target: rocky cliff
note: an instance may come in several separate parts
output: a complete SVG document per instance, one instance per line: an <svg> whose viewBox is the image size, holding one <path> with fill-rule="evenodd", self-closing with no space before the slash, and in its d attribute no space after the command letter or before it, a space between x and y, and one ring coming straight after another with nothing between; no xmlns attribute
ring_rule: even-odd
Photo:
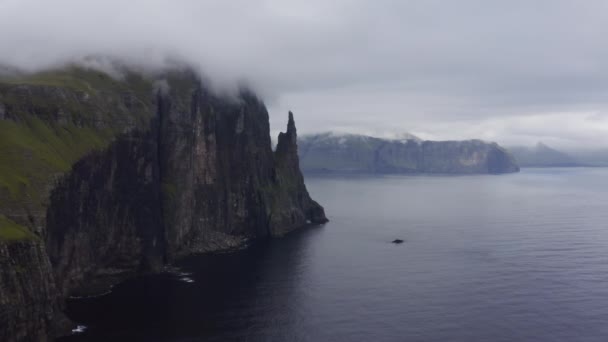
<svg viewBox="0 0 608 342"><path fill-rule="evenodd" d="M275 191L275 196L273 196L273 207L271 219L273 230L273 234L281 235L296 228L303 222L326 222L327 220L322 207L312 200L306 190L303 177L300 170L297 143L297 134L293 114L289 112L287 131L279 134L275 155L276 167L276 181L280 185Z"/></svg>
<svg viewBox="0 0 608 342"><path fill-rule="evenodd" d="M62 300L56 287L50 263L43 244L40 240L33 236L26 239L0 242L0 341L46 341L49 336L63 334L69 331L70 324L61 312Z"/></svg>
<svg viewBox="0 0 608 342"><path fill-rule="evenodd" d="M518 165L509 152L495 143L489 143L478 140L454 141L424 141L417 139L407 139L391 140L352 134L343 135L327 133L303 137L299 140L301 165L304 172L318 173L329 172L374 173L426 173L449 174L494 174L515 172L519 171Z"/></svg>
<svg viewBox="0 0 608 342"><path fill-rule="evenodd" d="M295 123L290 112L287 132L279 136L280 146L275 153L271 148L267 112L263 103L251 92L243 90L233 97L218 96L208 90L193 73L186 71L169 71L150 76L124 70L119 79L96 71L74 67L64 70L6 79L0 82L0 268L0 340L5 341L43 341L70 328L61 312L63 298L90 290L91 286L109 279L114 280L140 272L154 272L176 259L189 254L239 248L256 239L278 236L307 225L327 222L323 208L310 198L298 166Z"/></svg>

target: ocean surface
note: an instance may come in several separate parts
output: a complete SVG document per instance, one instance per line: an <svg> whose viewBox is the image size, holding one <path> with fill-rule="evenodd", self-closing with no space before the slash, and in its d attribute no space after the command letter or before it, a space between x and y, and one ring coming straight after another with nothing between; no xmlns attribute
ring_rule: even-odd
<svg viewBox="0 0 608 342"><path fill-rule="evenodd" d="M68 304L69 315L83 327L66 341L486 341L608 341L608 168L566 168L561 169L524 169L521 173L497 176L453 176L305 177L310 193L325 207L331 222L324 226L304 230L236 253L193 257L180 264L181 272L137 278L115 286L111 293L95 298L71 300ZM391 244L396 237L406 241L402 244Z"/></svg>

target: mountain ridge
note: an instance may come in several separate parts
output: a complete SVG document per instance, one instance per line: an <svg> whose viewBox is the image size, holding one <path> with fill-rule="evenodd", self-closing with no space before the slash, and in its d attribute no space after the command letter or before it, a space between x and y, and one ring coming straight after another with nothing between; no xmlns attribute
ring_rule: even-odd
<svg viewBox="0 0 608 342"><path fill-rule="evenodd" d="M553 148L542 142L538 142L535 146L531 147L515 146L509 148L509 149L522 167L561 167L586 166L586 164L579 161L573 156Z"/></svg>
<svg viewBox="0 0 608 342"><path fill-rule="evenodd" d="M336 172L359 173L440 173L449 174L506 173L519 171L519 167L508 151L495 143L489 143L479 140L453 141L427 141L412 139L385 139L365 135L347 134L320 133L301 137L299 141L300 149L300 162L305 173L327 173Z"/></svg>

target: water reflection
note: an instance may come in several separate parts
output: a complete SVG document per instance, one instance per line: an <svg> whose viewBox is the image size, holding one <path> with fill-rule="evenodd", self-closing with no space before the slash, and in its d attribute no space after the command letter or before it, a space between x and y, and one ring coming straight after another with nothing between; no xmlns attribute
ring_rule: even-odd
<svg viewBox="0 0 608 342"><path fill-rule="evenodd" d="M197 256L179 262L180 272L176 273L142 277L125 282L115 287L110 294L95 298L73 300L68 303L69 315L88 329L61 341L126 341L143 340L147 341L184 340L224 341L230 339L253 341L285 340L297 340L304 314L297 308L303 308L308 276L311 241L324 231L319 227L297 232L281 239L258 243L250 248L236 253Z"/></svg>
<svg viewBox="0 0 608 342"><path fill-rule="evenodd" d="M505 341L590 341L605 342L608 338L608 209L608 169L586 169L529 170L506 176L418 177L399 176L381 177L332 177L307 179L309 192L326 207L332 221L323 228L307 230L233 254L203 256L186 260L181 264L184 274L165 275L135 279L116 287L108 296L72 301L69 306L71 317L88 328L68 341L417 341L434 342ZM398 246L389 242L400 237L406 241Z"/></svg>

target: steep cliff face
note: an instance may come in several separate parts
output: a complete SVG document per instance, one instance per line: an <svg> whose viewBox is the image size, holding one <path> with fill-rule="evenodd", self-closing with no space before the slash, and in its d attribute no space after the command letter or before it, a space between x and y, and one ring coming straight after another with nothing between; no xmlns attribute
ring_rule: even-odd
<svg viewBox="0 0 608 342"><path fill-rule="evenodd" d="M283 143L285 151L273 155L269 133L268 114L264 104L248 91L241 91L239 97L228 100L216 97L203 88L197 88L188 93L191 97L185 97L173 90L159 98L160 142L160 169L163 198L163 214L167 231L167 257L171 259L190 253L220 250L241 247L251 240L271 236L277 236L304 226L308 223L325 223L326 219L322 208L311 200L299 169L293 115L290 113L287 135L294 137Z"/></svg>
<svg viewBox="0 0 608 342"><path fill-rule="evenodd" d="M1 213L41 235L46 222L46 211L50 192L59 178L70 170L77 161L92 151L104 149L120 134L139 128L147 129L154 114L153 97L149 96L153 91L153 84L139 75L127 73L122 81L117 81L102 73L75 68L65 70L0 81L0 103L3 110L3 117L0 121L0 205Z"/></svg>
<svg viewBox="0 0 608 342"><path fill-rule="evenodd" d="M17 240L4 238L12 231L0 222L0 292L0 335L9 340L43 340L65 325L60 312L61 300L66 296L84 291L98 280L110 277L120 278L138 272L157 271L165 264L188 254L238 248L255 239L281 235L307 224L327 222L323 208L310 198L298 167L295 125L290 112L288 131L280 137L281 150L273 154L269 135L268 114L263 103L247 90L231 98L214 95L190 72L168 72L152 78L129 73L120 82L101 73L77 69L67 72L52 73L25 80L11 80L0 84L0 102L3 114L0 127L6 133L0 140L0 149L9 158L0 162L0 212L25 235Z"/></svg>
<svg viewBox="0 0 608 342"><path fill-rule="evenodd" d="M62 213L48 209L58 205L51 203L51 194L63 177L70 177L72 166L96 151L102 151L114 141L119 134L147 126L152 116L148 113L151 103L142 102L143 95L153 88L139 76L128 74L119 82L102 73L78 69L69 69L58 72L49 72L18 79L0 81L0 99L2 114L0 121L0 247L0 287L2 294L0 301L0 335L3 341L46 341L49 337L69 331L69 324L61 313L63 294L69 290L62 284L70 282L61 275L72 276L53 263L46 250L55 250L52 242L49 249L45 242L60 240L56 233L59 226L67 231L75 230L71 223L78 220L74 218L47 229L47 214L51 221ZM63 213L82 216L87 205L64 208ZM90 190L83 184L78 195L84 197ZM87 240L82 232L76 244ZM80 255L76 254L69 257L76 262ZM88 245L84 244L78 250L83 251ZM76 279L84 280L80 275Z"/></svg>
<svg viewBox="0 0 608 342"><path fill-rule="evenodd" d="M381 145L376 151L375 160L375 171L382 173L440 173L453 174L489 173L491 174L517 172L519 168L514 159L507 151L495 143L488 143L478 140L469 140L465 141L429 141L417 142L413 141L401 142L388 142Z"/></svg>
<svg viewBox="0 0 608 342"><path fill-rule="evenodd" d="M92 153L77 162L69 173L58 182L51 194L46 220L46 246L56 277L57 284L63 295L75 290L85 281L97 275L111 275L117 273L160 269L164 261L164 227L161 214L161 199L157 147L153 130L145 133L133 132L119 138L106 149Z"/></svg>
<svg viewBox="0 0 608 342"><path fill-rule="evenodd" d="M204 89L193 89L190 97L181 97L172 92L160 99L161 131L161 168L164 209L163 213L167 226L168 258L174 258L185 254L241 247L249 240L270 235L269 227L267 190L272 186L272 177L275 168L270 143L267 111L262 103L250 93L243 91L238 98L227 100L214 96Z"/></svg>
<svg viewBox="0 0 608 342"><path fill-rule="evenodd" d="M36 238L13 241L0 241L0 340L8 342L19 341L46 341L49 335L63 334L69 331L69 323L61 312L61 299L55 286L52 269L45 251L43 243Z"/></svg>
<svg viewBox="0 0 608 342"><path fill-rule="evenodd" d="M323 209L318 203L311 199L304 184L304 180L300 170L298 152L296 128L293 113L289 112L287 131L279 134L277 147L275 152L276 168L276 179L277 183L275 187L271 215L271 226L273 234L280 235L307 224L314 223L316 224L328 222Z"/></svg>
<svg viewBox="0 0 608 342"><path fill-rule="evenodd" d="M300 140L301 149L300 156L302 168L305 172L351 172L374 173L442 173L446 174L501 173L517 172L519 168L515 160L509 152L495 143L488 143L478 140L456 141L424 141L412 139L404 140L390 140L358 135L346 135L320 134L306 137Z"/></svg>

